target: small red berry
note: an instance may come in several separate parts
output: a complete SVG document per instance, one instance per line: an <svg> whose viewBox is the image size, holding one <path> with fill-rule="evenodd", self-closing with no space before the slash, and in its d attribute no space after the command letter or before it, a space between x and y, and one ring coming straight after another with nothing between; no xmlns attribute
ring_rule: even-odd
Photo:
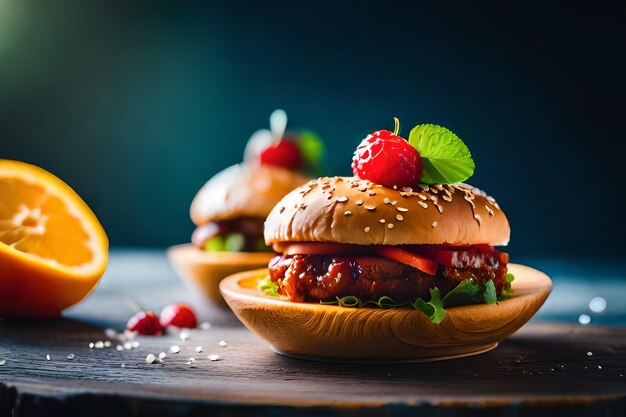
<svg viewBox="0 0 626 417"><path fill-rule="evenodd" d="M163 332L163 328L160 323L159 318L151 311L143 312L145 311L140 311L130 318L126 326L128 330L137 332L141 335L153 335L160 336Z"/></svg>
<svg viewBox="0 0 626 417"><path fill-rule="evenodd" d="M160 317L160 322L163 327L172 326L183 328L193 328L197 327L197 321L195 313L189 306L182 304L173 304L165 307L162 311Z"/></svg>
<svg viewBox="0 0 626 417"><path fill-rule="evenodd" d="M421 158L417 150L404 139L387 130L375 131L366 137L357 148L353 158L352 169L355 176L389 187L412 187L417 185L422 174Z"/></svg>
<svg viewBox="0 0 626 417"><path fill-rule="evenodd" d="M260 160L261 164L272 165L294 170L300 168L302 161L302 156L298 145L293 140L283 139L272 144L260 153Z"/></svg>

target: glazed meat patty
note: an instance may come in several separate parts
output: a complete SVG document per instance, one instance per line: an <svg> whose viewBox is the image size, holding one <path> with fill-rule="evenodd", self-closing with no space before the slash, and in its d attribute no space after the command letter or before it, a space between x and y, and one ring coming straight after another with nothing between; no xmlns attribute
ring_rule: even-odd
<svg viewBox="0 0 626 417"><path fill-rule="evenodd" d="M279 292L292 301L324 301L350 295L359 297L362 301L377 300L384 296L389 296L397 302L413 302L417 297L428 298L430 288L436 287L444 294L464 280L469 279L481 284L493 279L498 295L502 291L507 270L506 264L496 257L483 257L480 262L475 260L465 268L448 267L440 264L434 277L415 268L384 258L373 256L346 257L322 255L294 255L292 256L277 256L270 262L269 271L272 281L278 284Z"/></svg>

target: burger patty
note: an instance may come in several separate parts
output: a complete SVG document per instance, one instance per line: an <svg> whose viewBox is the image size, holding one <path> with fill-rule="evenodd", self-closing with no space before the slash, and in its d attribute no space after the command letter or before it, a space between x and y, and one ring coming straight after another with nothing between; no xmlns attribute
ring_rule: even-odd
<svg viewBox="0 0 626 417"><path fill-rule="evenodd" d="M372 256L348 257L321 255L294 255L292 256L277 256L269 263L269 273L272 281L278 285L280 294L286 296L289 300L298 302L309 301L326 301L350 295L358 297L363 301L377 301L383 296L389 296L397 302L414 302L417 297L429 298L429 289L437 287L443 296L462 281L469 279L476 283L483 284L490 280L494 282L497 294L503 290L507 268L506 264L495 258L490 258L481 264L466 268L448 267L440 264L434 277L415 268L384 258Z"/></svg>

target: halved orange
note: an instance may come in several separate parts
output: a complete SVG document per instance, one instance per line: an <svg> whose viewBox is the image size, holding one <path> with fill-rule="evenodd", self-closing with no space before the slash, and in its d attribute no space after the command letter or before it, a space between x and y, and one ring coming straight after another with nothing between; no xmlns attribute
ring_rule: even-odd
<svg viewBox="0 0 626 417"><path fill-rule="evenodd" d="M108 258L108 240L104 230L94 213L72 188L55 176L41 168L22 162L0 159L0 316L56 316L64 309L81 301L93 290L106 269Z"/></svg>

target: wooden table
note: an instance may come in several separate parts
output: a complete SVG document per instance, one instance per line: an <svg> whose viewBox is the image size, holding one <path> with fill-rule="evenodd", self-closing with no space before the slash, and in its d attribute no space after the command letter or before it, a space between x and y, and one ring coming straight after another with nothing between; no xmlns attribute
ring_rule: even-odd
<svg viewBox="0 0 626 417"><path fill-rule="evenodd" d="M127 296L146 307L157 310L170 301L190 301L188 296L165 262L161 252L120 251L113 253L110 269L99 288L87 301L69 311L63 320L0 320L0 360L7 360L0 368L0 416L79 415L225 415L424 415L428 416L489 415L625 415L626 408L626 328L544 322L540 320L561 317L566 308L559 309L549 303L539 317L491 352L471 358L424 364L346 364L309 362L282 357L271 352L266 344L243 328L231 313L198 305L201 318L212 323L211 329L195 329L183 343L177 335L138 338L140 345L136 349L117 351L115 340L107 338L103 329L110 326L120 329L132 313ZM610 306L605 315L591 315L595 322L611 316L614 322L621 323L626 309L616 297L624 292L623 284L615 280L613 291L605 293ZM146 354L167 352L172 345L181 346L180 354L168 353L161 364L146 364ZM89 343L111 340L112 347L89 349ZM562 299L558 292L561 281L556 279L554 300ZM224 360L209 361L208 354L219 354ZM217 345L222 339L229 343L225 348ZM562 284L562 292L568 295L567 285ZM194 350L202 345L201 354Z"/></svg>

